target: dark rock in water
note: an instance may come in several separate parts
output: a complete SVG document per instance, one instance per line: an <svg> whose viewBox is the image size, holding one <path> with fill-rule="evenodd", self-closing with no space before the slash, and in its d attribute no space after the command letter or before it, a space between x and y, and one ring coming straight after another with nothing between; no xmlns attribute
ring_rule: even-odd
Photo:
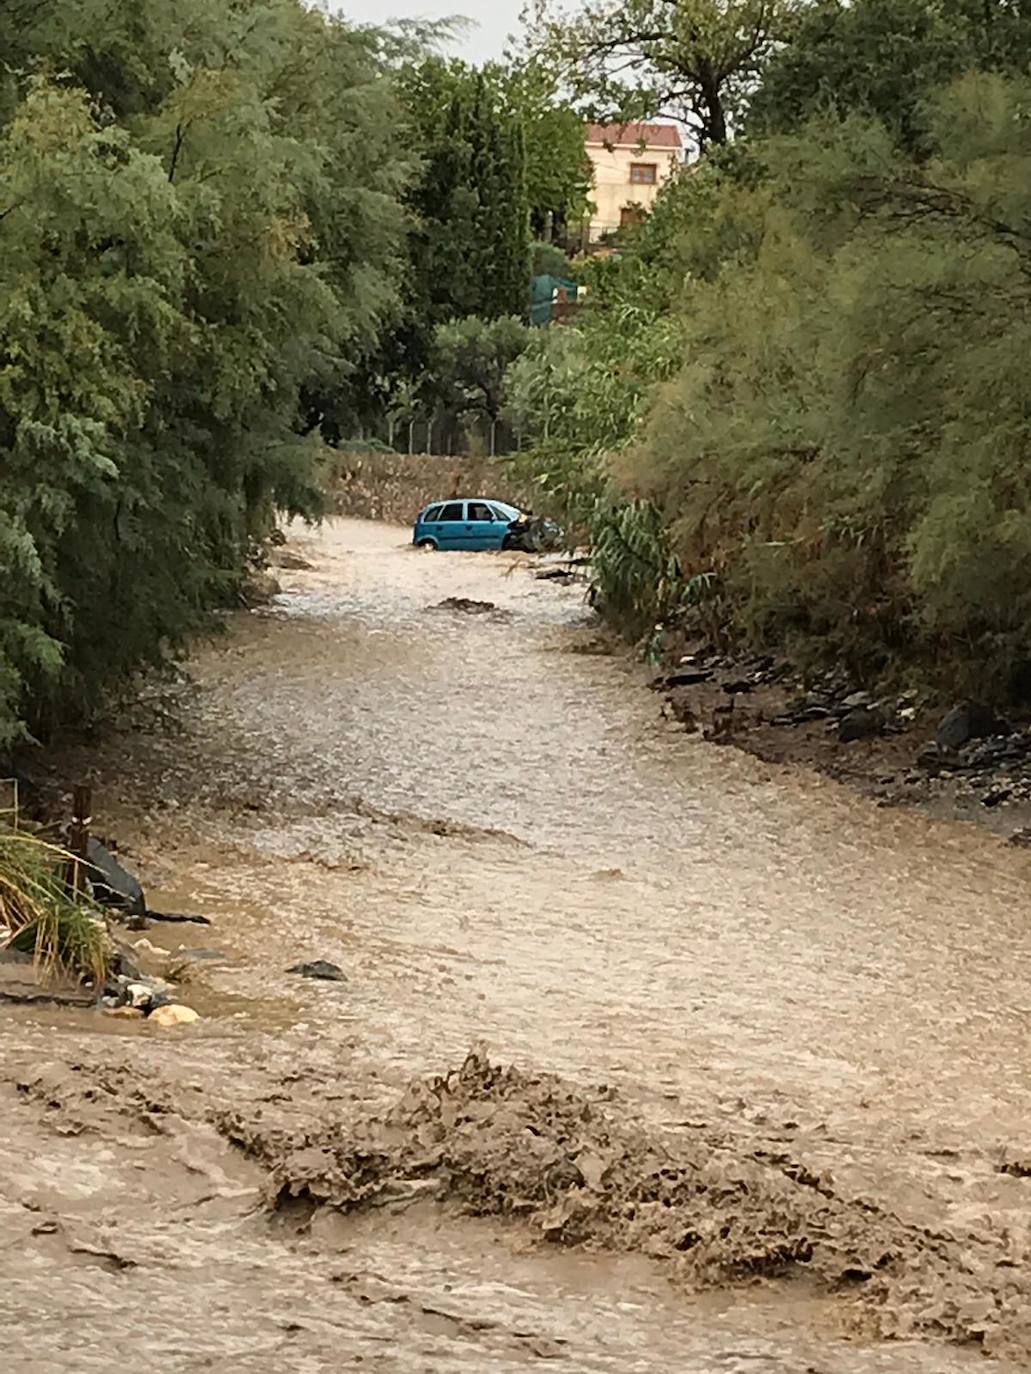
<svg viewBox="0 0 1031 1374"><path fill-rule="evenodd" d="M90 838L88 848L89 869L87 875L95 898L100 904L116 908L134 915L145 915L146 903L144 891L139 881L120 864L111 852L96 839Z"/></svg>
<svg viewBox="0 0 1031 1374"><path fill-rule="evenodd" d="M194 924L208 926L212 924L210 919L201 915L177 913L164 913L151 910L147 910L146 915L149 920L157 922L181 924Z"/></svg>
<svg viewBox="0 0 1031 1374"><path fill-rule="evenodd" d="M436 610L456 611L466 614L478 615L494 612L498 609L494 603L461 597L449 597L432 608Z"/></svg>
<svg viewBox="0 0 1031 1374"><path fill-rule="evenodd" d="M884 720L880 712L867 706L860 706L851 710L843 717L838 726L838 740L843 743L848 743L879 736L884 730Z"/></svg>
<svg viewBox="0 0 1031 1374"><path fill-rule="evenodd" d="M116 945L111 967L113 974L132 980L136 980L142 976L142 971L134 954L121 945Z"/></svg>
<svg viewBox="0 0 1031 1374"><path fill-rule="evenodd" d="M347 981L343 971L336 965L324 960L318 960L308 963L301 963L291 967L287 972L314 979L328 981Z"/></svg>
<svg viewBox="0 0 1031 1374"><path fill-rule="evenodd" d="M1008 734L1010 729L1008 723L998 717L990 707L975 703L967 703L956 707L945 716L936 733L936 742L941 749L956 751L972 740Z"/></svg>

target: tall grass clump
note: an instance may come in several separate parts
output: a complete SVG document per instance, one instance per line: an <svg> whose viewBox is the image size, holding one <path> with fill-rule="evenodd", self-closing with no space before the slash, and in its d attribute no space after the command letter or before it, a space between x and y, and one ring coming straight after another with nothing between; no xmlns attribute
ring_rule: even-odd
<svg viewBox="0 0 1031 1374"><path fill-rule="evenodd" d="M0 814L0 923L8 930L0 946L32 955L37 969L48 977L67 976L89 979L99 986L106 979L114 952L106 924L98 909L84 896L71 897L65 879L72 856L63 849L18 826L16 816Z"/></svg>

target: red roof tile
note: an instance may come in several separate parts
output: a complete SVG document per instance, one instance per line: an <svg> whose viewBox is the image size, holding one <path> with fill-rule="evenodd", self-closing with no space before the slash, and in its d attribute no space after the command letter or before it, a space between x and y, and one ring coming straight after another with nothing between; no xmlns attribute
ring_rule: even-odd
<svg viewBox="0 0 1031 1374"><path fill-rule="evenodd" d="M620 147L635 146L658 147L679 150L683 145L679 127L667 124L628 123L603 125L591 124L587 126L587 142L591 144L607 144Z"/></svg>

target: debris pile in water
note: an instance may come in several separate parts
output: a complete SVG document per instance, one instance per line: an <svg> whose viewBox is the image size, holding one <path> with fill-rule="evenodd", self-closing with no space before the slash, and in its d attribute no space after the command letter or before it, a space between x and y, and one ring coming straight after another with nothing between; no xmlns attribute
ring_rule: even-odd
<svg viewBox="0 0 1031 1374"><path fill-rule="evenodd" d="M269 1167L268 1202L276 1210L299 1202L348 1210L433 1198L477 1216L518 1217L545 1241L643 1252L673 1264L680 1279L697 1287L806 1276L852 1300L845 1312L851 1325L885 1336L923 1335L979 1344L994 1352L1031 1347L1031 1282L998 1237L937 1234L905 1223L872 1203L837 1196L832 1184L789 1158L737 1153L725 1141L657 1132L614 1111L611 1091L586 1092L555 1077L496 1066L474 1052L460 1069L443 1078L414 1083L383 1118L321 1126L298 1136L226 1115L219 1123L226 1136Z"/></svg>
<svg viewBox="0 0 1031 1374"><path fill-rule="evenodd" d="M451 611L469 615L488 615L505 617L506 612L500 611L494 602L477 600L464 597L452 596L431 607L430 611Z"/></svg>

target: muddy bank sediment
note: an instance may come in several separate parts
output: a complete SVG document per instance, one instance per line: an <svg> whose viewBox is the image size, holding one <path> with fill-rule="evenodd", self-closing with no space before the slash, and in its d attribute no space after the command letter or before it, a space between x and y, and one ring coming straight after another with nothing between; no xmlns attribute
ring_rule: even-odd
<svg viewBox="0 0 1031 1374"><path fill-rule="evenodd" d="M124 1062L58 1061L14 1075L18 1093L64 1139L81 1139L83 1157L93 1157L92 1138L202 1140L210 1127L265 1175L261 1195L269 1214L318 1239L317 1217L329 1209L358 1224L363 1215L397 1216L414 1207L437 1207L443 1224L449 1215L503 1221L520 1234L548 1249L635 1254L660 1263L683 1293L747 1290L832 1303L826 1314L847 1339L933 1340L975 1346L986 1354L1020 1361L1031 1353L1031 1286L1023 1237L988 1227L938 1230L908 1224L874 1198L851 1196L795 1153L726 1134L716 1124L697 1121L674 1130L644 1123L621 1093L602 1085L589 1090L554 1075L494 1064L479 1050L452 1072L412 1081L391 1106L363 1102L304 1063L251 1084L222 1105L191 1072L178 1083L167 1061L159 1074ZM89 1231L78 1223L85 1245L120 1269L146 1268L149 1262L146 1232ZM346 1248L347 1230L335 1232L333 1249Z"/></svg>
<svg viewBox="0 0 1031 1374"><path fill-rule="evenodd" d="M483 1053L473 1053L460 1068L437 1079L416 1082L384 1116L364 1120L347 1117L294 1134L233 1113L217 1119L223 1133L271 1170L265 1196L274 1211L302 1204L353 1211L433 1200L476 1216L516 1218L543 1242L641 1252L671 1264L678 1281L694 1289L805 1279L842 1298L842 1327L882 1338L922 1336L976 1344L996 1355L1031 1351L1031 1279L1002 1236L938 1233L906 1224L875 1202L846 1197L791 1155L742 1150L702 1128L663 1135L636 1122L628 1104L604 1087L591 1094L553 1077L492 1064Z"/></svg>

